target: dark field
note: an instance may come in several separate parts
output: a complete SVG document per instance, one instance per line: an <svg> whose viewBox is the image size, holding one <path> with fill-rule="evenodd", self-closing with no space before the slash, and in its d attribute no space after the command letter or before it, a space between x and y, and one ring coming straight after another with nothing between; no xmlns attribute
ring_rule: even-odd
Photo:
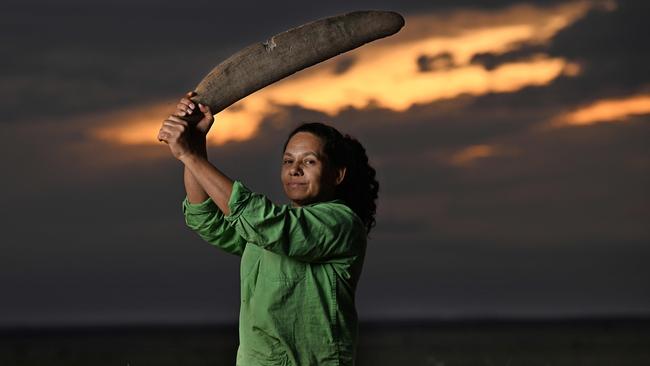
<svg viewBox="0 0 650 366"><path fill-rule="evenodd" d="M550 365L635 365L650 365L650 319L613 319L607 320L503 321L424 322L378 323L362 323L360 343L357 365L364 366L387 365L432 365L436 366L467 365ZM167 365L233 365L237 346L237 329L235 325L226 327L125 327L38 329L0 329L0 366L37 365L118 365L122 366Z"/></svg>

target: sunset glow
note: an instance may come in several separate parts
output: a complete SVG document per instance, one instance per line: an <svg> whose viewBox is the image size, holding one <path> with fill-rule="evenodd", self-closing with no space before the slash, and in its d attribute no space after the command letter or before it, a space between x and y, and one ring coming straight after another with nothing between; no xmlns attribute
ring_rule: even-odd
<svg viewBox="0 0 650 366"><path fill-rule="evenodd" d="M479 159L497 156L509 156L516 155L520 152L513 148L508 148L500 146L485 144L475 145L469 146L455 153L448 159L448 163L458 166L463 167L469 166Z"/></svg>
<svg viewBox="0 0 650 366"><path fill-rule="evenodd" d="M396 111L404 111L415 104L424 104L465 94L476 95L517 91L525 87L546 85L559 76L576 76L580 74L580 66L565 59L538 53L489 68L471 61L476 54L499 54L517 49L522 44L545 44L559 31L579 19L597 2L578 1L553 7L537 7L530 5L517 5L497 11L484 11L468 10L445 14L407 17L404 29L396 35L367 45L322 63L260 90L218 114L208 140L215 144L249 139L254 135L263 119L282 110L277 107L295 105L333 115L348 107L362 109L371 104ZM142 113L141 108L122 113L130 119L107 120L93 135L102 139L127 144L157 144L156 135L162 121L172 110L175 101L153 106L147 109L158 113ZM430 63L431 69L423 69L418 60L437 57L444 54L446 62ZM346 70L337 72L343 57L352 63ZM477 22L473 25L466 23L469 17Z"/></svg>
<svg viewBox="0 0 650 366"><path fill-rule="evenodd" d="M650 114L650 95L640 95L619 99L612 99L600 100L582 108L567 114L558 120L558 124L571 125L588 125L601 122L614 121L623 121L633 115Z"/></svg>
<svg viewBox="0 0 650 366"><path fill-rule="evenodd" d="M464 149L454 155L451 160L450 160L452 164L459 165L466 165L472 163L474 160L491 156L494 154L494 148L488 145L475 145Z"/></svg>

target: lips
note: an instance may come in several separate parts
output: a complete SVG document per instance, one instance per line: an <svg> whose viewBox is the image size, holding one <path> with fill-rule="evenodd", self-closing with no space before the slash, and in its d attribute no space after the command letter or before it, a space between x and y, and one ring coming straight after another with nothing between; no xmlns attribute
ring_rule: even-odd
<svg viewBox="0 0 650 366"><path fill-rule="evenodd" d="M301 187L305 185L306 185L306 183L294 182L291 182L287 183L287 186L291 188L296 188Z"/></svg>

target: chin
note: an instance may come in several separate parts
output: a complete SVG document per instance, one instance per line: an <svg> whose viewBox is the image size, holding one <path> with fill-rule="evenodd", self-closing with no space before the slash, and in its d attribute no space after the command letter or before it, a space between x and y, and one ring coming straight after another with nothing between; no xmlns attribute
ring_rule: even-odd
<svg viewBox="0 0 650 366"><path fill-rule="evenodd" d="M290 196L288 195L289 200L293 203L300 206L308 204L312 202L313 200L312 198L303 196Z"/></svg>
<svg viewBox="0 0 650 366"><path fill-rule="evenodd" d="M309 203L309 201L307 198L301 197L290 197L290 200L295 203L298 204L303 205Z"/></svg>

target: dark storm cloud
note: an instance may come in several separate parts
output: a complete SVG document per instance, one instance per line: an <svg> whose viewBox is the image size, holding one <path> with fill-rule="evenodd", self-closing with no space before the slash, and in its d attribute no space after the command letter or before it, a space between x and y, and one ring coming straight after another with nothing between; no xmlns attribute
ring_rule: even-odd
<svg viewBox="0 0 650 366"><path fill-rule="evenodd" d="M639 47L645 40L644 36L650 29L647 24L645 16L650 9L650 5L646 2L625 0L617 2L613 10L606 7L593 7L588 14L567 27L561 30L554 36L549 45L531 44L520 44L510 51L498 54L494 53L483 53L475 54L472 58L471 63L483 65L487 70L491 70L505 63L524 60L541 53L549 53L553 56L564 57L574 61L586 63L587 67L583 76L592 79L592 82L601 81L604 77L613 82L614 77L618 78L623 77L619 82L632 84L633 80L639 81L638 75L647 75L643 66L648 62L649 52L646 47Z"/></svg>
<svg viewBox="0 0 650 366"><path fill-rule="evenodd" d="M426 55L422 55L417 58L416 62L418 66L418 70L421 72L425 72L441 70L447 70L453 67L454 65L453 55L448 52L444 52L432 56Z"/></svg>
<svg viewBox="0 0 650 366"><path fill-rule="evenodd" d="M599 94L603 96L622 95L637 91L650 81L650 75L647 66L650 62L650 49L645 46L650 28L647 18L650 7L649 2L628 0L617 2L617 8L610 12L594 10L575 23L559 32L553 40L550 47L550 54L574 60L584 65L584 70L574 84L571 93L592 95Z"/></svg>
<svg viewBox="0 0 650 366"><path fill-rule="evenodd" d="M342 56L341 60L337 61L334 68L334 74L339 75L343 74L346 72L355 64L356 60L354 57L346 56Z"/></svg>
<svg viewBox="0 0 650 366"><path fill-rule="evenodd" d="M508 63L527 60L536 55L547 52L547 46L534 44L523 44L510 51L498 54L492 53L480 53L473 55L470 61L471 64L480 64L487 70L491 71L503 64Z"/></svg>

